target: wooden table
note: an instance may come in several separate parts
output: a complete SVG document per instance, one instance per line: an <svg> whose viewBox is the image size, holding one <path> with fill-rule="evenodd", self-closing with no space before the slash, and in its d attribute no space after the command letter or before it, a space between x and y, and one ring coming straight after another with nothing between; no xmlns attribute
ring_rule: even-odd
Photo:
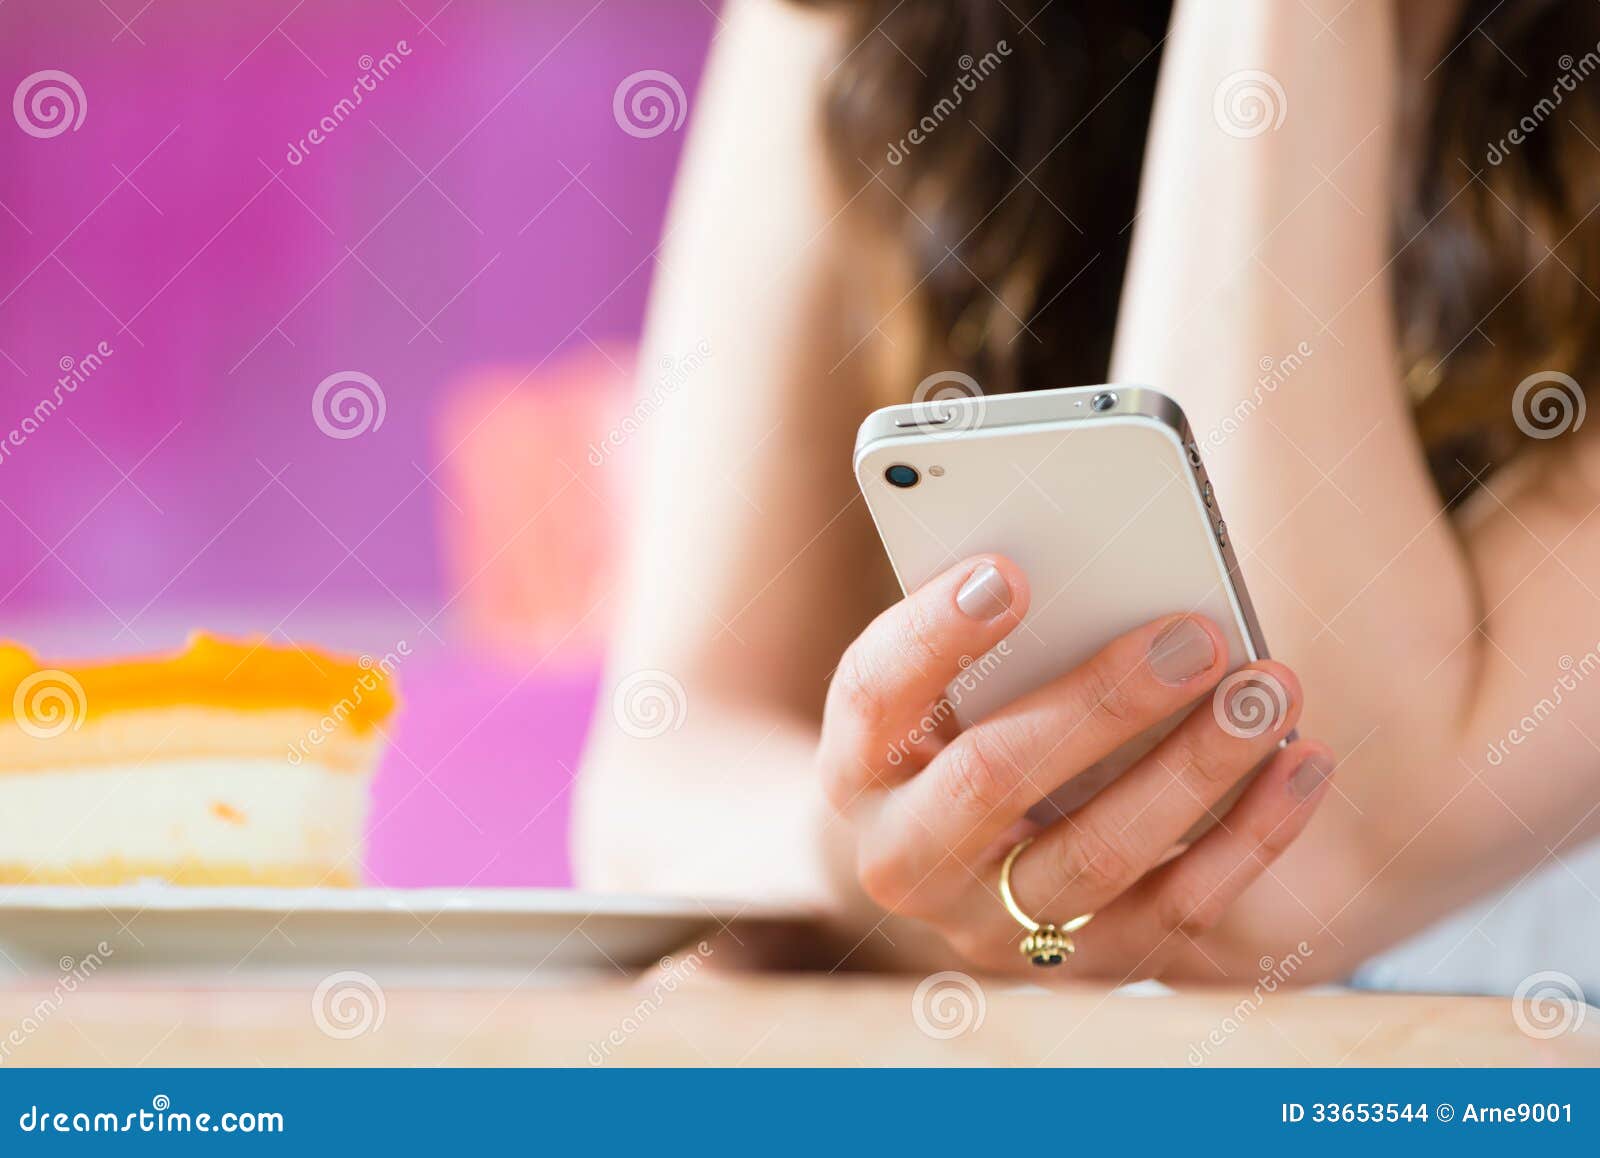
<svg viewBox="0 0 1600 1158"><path fill-rule="evenodd" d="M88 988L55 999L47 983L14 982L0 992L0 1061L7 1065L744 1065L1194 1065L1529 1065L1600 1064L1600 1023L1542 1041L1519 1030L1509 998L1458 997L1204 990L1165 996L1131 996L1088 987L1045 992L994 980L918 995L919 978L708 973L663 991L659 976L646 975L631 983L581 976L529 986L489 980L452 987L387 985L377 999L346 1009L340 1025L313 1009L314 980L278 980L228 988L205 981L102 975Z"/></svg>

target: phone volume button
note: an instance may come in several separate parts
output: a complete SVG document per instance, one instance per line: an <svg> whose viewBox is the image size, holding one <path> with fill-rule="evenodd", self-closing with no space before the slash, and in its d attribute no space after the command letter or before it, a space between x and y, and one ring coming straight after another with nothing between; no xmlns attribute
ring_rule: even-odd
<svg viewBox="0 0 1600 1158"><path fill-rule="evenodd" d="M1219 519L1214 526L1214 530L1219 548L1226 549L1228 545L1227 536L1227 530L1224 522Z"/></svg>

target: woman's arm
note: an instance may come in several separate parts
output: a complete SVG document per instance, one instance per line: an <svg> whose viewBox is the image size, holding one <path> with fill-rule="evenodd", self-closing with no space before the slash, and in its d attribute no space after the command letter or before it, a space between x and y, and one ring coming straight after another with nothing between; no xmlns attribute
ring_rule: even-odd
<svg viewBox="0 0 1600 1158"><path fill-rule="evenodd" d="M834 903L839 893L824 852L825 806L812 764L826 680L847 642L895 592L848 468L854 429L874 404L850 324L845 200L831 182L819 134L822 82L841 51L839 22L794 5L749 0L729 5L703 84L660 258L640 365L647 389L653 367L680 360L704 344L709 356L644 424L645 478L634 489L630 577L625 588L620 631L580 782L576 834L576 868L583 882L604 887ZM645 740L628 735L609 710L612 686L640 670L660 672L684 689L682 728Z"/></svg>
<svg viewBox="0 0 1600 1158"><path fill-rule="evenodd" d="M992 970L1027 971L1018 928L994 892L1007 850L1027 831L1037 838L1016 864L1017 895L1044 921L1099 914L1077 937L1077 975L1159 974L1178 951L1206 949L1217 918L1301 830L1331 786L1327 747L1307 739L1275 751L1300 714L1299 686L1284 665L1256 665L1285 690L1284 712L1243 736L1223 726L1207 697L1224 675L1226 653L1214 624L1174 615L1131 631L1073 670L956 735L921 730L969 658L997 646L1027 612L1027 575L999 555L966 558L898 602L855 489L848 457L858 419L886 392L872 383L910 383L915 344L889 339L909 290L888 246L858 236L844 196L826 182L816 130L825 63L846 51L828 26L781 7L735 6L703 94L651 319L645 366L706 343L706 365L649 420L650 460L636 529L627 610L609 682L625 698L597 716L577 814L579 877L598 886L801 902L828 909L848 936L840 956L938 969L957 958ZM1186 707L1193 711L1153 752L1069 820L1037 832L1024 815L1045 794ZM1267 755L1273 760L1215 829L1177 859L1167 855ZM659 716L628 717L628 695L679 686L685 699ZM890 291L874 304L858 292L877 278Z"/></svg>
<svg viewBox="0 0 1600 1158"><path fill-rule="evenodd" d="M1576 822L1595 795L1580 773L1595 757L1573 728L1600 707L1600 679L1569 698L1574 714L1489 766L1484 747L1549 691L1559 654L1593 651L1592 592L1581 591L1600 554L1569 509L1565 526L1536 486L1473 526L1466 541L1444 513L1425 469L1399 375L1391 312L1391 231L1401 69L1422 77L1449 46L1397 41L1392 4L1380 0L1181 4L1165 60L1116 355L1116 377L1150 381L1180 398L1200 439L1273 652L1293 665L1307 689L1307 721L1341 751L1340 796L1232 915L1245 942L1265 929L1301 928L1334 973L1581 834ZM1229 103L1252 88L1264 104Z"/></svg>

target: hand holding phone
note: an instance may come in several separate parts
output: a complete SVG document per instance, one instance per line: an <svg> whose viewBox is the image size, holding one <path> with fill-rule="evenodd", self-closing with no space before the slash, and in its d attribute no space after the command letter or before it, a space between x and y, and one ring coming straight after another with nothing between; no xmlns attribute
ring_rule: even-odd
<svg viewBox="0 0 1600 1158"><path fill-rule="evenodd" d="M1133 442L1081 440L1071 456L1056 457L1073 433L1030 442L1022 410L994 397L985 416L954 437L936 439L926 427L897 428L896 407L871 418L858 445L857 472L909 596L882 614L847 650L830 689L818 759L829 800L855 827L861 885L879 905L933 924L966 959L992 969L1027 970L1016 948L1022 932L995 895L1001 863L1019 839L1034 835L1011 875L1018 902L1045 923L1098 914L1079 935L1075 972L1152 974L1166 968L1216 977L1215 959L1240 950L1206 936L1252 879L1297 835L1325 793L1333 758L1323 744L1288 740L1300 710L1300 689L1290 670L1265 658L1239 590L1212 591L1184 562L1201 559L1183 505L1166 506L1162 484L1145 476L1156 457ZM1212 695L1239 671L1282 692L1249 727L1212 708ZM1120 753L1126 771L1063 816L1058 791ZM914 492L926 481L952 484L932 501L891 517L887 490ZM1110 552L1128 566L1126 540L1145 575L1117 575L1095 563ZM1190 486L1205 511L1204 479L1182 474L1166 483L1182 498ZM1225 810L1228 819L1175 857L1173 849ZM1177 604L1142 614L1175 583L1183 588ZM1053 392L1046 404L1076 410L1074 392ZM1229 808L1229 795L1257 767L1262 771ZM1081 468L1089 460L1108 472L1111 488ZM1084 575L1106 600L1084 604ZM1176 460L1190 471L1185 440L1177 438ZM1153 509L1165 537L1140 524ZM1007 533L980 543L985 527ZM1072 614L1049 614L1065 598ZM1101 514L1074 522L1084 508Z"/></svg>

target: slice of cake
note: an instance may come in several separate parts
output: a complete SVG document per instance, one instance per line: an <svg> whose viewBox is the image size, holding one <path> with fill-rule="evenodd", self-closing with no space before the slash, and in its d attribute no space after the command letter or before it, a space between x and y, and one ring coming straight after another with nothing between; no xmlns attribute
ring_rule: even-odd
<svg viewBox="0 0 1600 1158"><path fill-rule="evenodd" d="M181 653L84 664L45 664L23 648L0 644L0 702L12 710L0 716L0 883L111 885L155 878L182 885L351 886L359 880L371 781L396 701L392 684L397 657L351 659L260 640L234 641L196 634Z"/></svg>

